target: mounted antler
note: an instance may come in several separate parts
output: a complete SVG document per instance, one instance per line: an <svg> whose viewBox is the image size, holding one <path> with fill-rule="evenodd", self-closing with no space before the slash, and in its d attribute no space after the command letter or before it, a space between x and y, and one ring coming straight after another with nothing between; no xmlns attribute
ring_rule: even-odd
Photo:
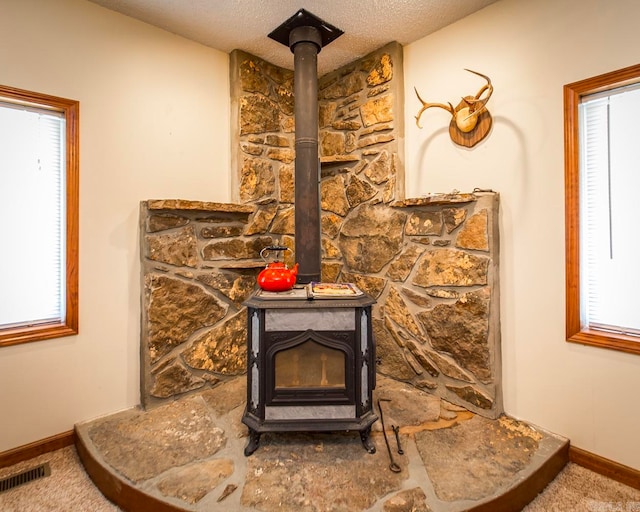
<svg viewBox="0 0 640 512"><path fill-rule="evenodd" d="M479 114L486 110L486 104L491 96L493 91L493 87L490 78L487 76L469 69L464 69L484 78L487 82L478 92L474 97L465 97L461 99L467 106L461 108L454 114L458 128L465 133L469 132L474 129L477 123ZM481 99L482 95L488 91L486 97Z"/></svg>
<svg viewBox="0 0 640 512"><path fill-rule="evenodd" d="M414 87L417 97L423 106L415 117L417 126L421 129L420 118L425 110L431 107L441 107L452 114L452 118L449 131L453 141L461 145L471 147L484 138L488 133L491 126L491 117L486 107L487 103L493 92L493 87L489 77L481 73L468 69L464 70L484 78L487 82L478 92L475 96L469 96L463 97L460 103L454 108L452 104L432 103L425 102L420 96L416 88ZM478 123L482 119L486 119L485 123ZM478 127L477 133L471 133Z"/></svg>
<svg viewBox="0 0 640 512"><path fill-rule="evenodd" d="M431 107L438 107L447 110L450 114L454 115L454 108L452 104L448 103L447 105L440 103L429 103L424 101L420 96L415 86L414 89L418 98L422 102L423 106L415 117L417 126L421 128L419 121L422 114L425 110Z"/></svg>

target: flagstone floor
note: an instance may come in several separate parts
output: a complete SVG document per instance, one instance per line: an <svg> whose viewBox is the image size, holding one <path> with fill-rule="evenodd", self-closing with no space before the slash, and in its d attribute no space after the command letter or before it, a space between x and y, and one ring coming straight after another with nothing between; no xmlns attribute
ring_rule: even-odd
<svg viewBox="0 0 640 512"><path fill-rule="evenodd" d="M519 510L559 473L567 460L568 440L505 416L495 420L483 418L402 383L379 376L374 398L377 407L382 406L391 454L401 472L390 471L390 458L379 421L374 424L371 438L378 450L370 455L362 446L358 432L263 434L258 450L248 458L242 455L248 431L241 421L246 398L245 377L240 377L203 392L184 397L146 412L137 408L77 425L78 451L90 476L103 493L124 510L186 511L375 512L437 512ZM398 425L402 456L399 452L392 425Z"/></svg>

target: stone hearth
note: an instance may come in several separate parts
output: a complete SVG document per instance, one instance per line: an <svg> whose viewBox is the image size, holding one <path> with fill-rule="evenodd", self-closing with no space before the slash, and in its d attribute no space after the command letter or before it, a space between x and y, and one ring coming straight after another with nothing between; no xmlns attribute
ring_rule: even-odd
<svg viewBox="0 0 640 512"><path fill-rule="evenodd" d="M133 409L76 426L78 451L88 472L101 491L124 510L184 511L343 512L375 511L396 512L518 511L551 481L567 461L568 441L505 416L495 420L483 418L406 384L381 376L373 399L388 398L382 404L389 442L401 473L391 472L384 439L377 421L371 438L378 450L374 455L363 451L359 439L347 433L311 434L265 434L260 447L250 458L241 454L247 432L241 421L246 395L246 379L237 376L210 390L201 391L147 411ZM399 425L403 455L399 455L391 425Z"/></svg>

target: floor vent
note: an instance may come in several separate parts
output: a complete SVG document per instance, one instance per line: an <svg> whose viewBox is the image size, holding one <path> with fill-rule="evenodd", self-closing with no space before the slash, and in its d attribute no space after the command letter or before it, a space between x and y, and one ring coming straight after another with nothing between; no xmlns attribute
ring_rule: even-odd
<svg viewBox="0 0 640 512"><path fill-rule="evenodd" d="M48 462L27 470L26 470L14 475L0 479L0 494L30 482L51 475L51 470Z"/></svg>

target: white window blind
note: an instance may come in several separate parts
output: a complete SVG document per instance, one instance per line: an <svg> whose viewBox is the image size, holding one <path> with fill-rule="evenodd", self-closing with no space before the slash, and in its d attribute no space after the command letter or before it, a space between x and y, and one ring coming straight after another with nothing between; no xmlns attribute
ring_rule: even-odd
<svg viewBox="0 0 640 512"><path fill-rule="evenodd" d="M0 219L0 327L16 327L65 321L65 221L66 217L65 204L65 120L63 114L54 111L0 102Z"/></svg>
<svg viewBox="0 0 640 512"><path fill-rule="evenodd" d="M636 123L640 116L640 84L584 97L580 106L581 186L580 195L580 220L581 324L590 328L635 335L640 335L640 241L640 161L638 154L640 143Z"/></svg>

